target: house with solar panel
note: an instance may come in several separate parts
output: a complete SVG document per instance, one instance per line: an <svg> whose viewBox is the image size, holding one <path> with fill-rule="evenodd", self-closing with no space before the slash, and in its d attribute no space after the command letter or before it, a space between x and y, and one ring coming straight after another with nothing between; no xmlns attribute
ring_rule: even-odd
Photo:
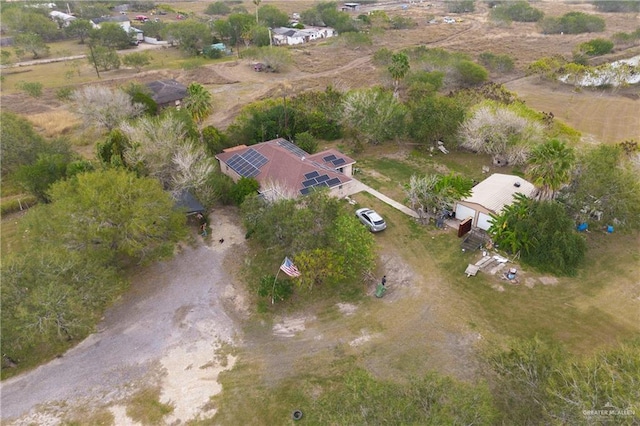
<svg viewBox="0 0 640 426"><path fill-rule="evenodd" d="M275 185L280 188L286 188L287 192L296 196L305 195L318 188L328 188L331 194L338 197L347 196L354 181L352 175L354 160L334 149L327 150L311 155L307 153L286 139L279 138L274 140L259 143L251 146L241 145L227 149L215 157L219 162L221 171L232 178L236 183L241 177L254 178L260 183L262 192Z"/></svg>

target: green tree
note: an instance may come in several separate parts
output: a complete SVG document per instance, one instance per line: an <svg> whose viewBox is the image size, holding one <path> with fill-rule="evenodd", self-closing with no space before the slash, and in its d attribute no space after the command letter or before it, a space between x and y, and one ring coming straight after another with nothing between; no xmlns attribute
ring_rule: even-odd
<svg viewBox="0 0 640 426"><path fill-rule="evenodd" d="M66 177L66 171L70 158L61 154L40 154L35 163L23 166L16 172L16 178L19 183L25 190L33 195L41 202L49 202L48 190L53 183Z"/></svg>
<svg viewBox="0 0 640 426"><path fill-rule="evenodd" d="M392 93L379 88L353 90L346 94L343 100L342 108L343 114L341 120L342 124L352 133L357 140L361 140L367 143L376 144L398 137L406 130L404 125L406 113L406 109L403 104L399 103Z"/></svg>
<svg viewBox="0 0 640 426"><path fill-rule="evenodd" d="M120 167L126 166L125 155L126 150L130 148L130 142L124 133L119 129L112 129L103 142L98 142L96 145L96 155L99 161L105 166Z"/></svg>
<svg viewBox="0 0 640 426"><path fill-rule="evenodd" d="M183 106L191 115L194 121L199 125L213 112L212 97L210 92L202 85L197 83L190 83L187 89L187 96L184 100Z"/></svg>
<svg viewBox="0 0 640 426"><path fill-rule="evenodd" d="M309 154L313 154L317 152L318 148L318 142L314 136L309 132L302 132L300 133L296 133L294 139L295 144L303 150Z"/></svg>
<svg viewBox="0 0 640 426"><path fill-rule="evenodd" d="M407 74L410 68L409 59L406 53L400 52L392 55L391 59L391 63L388 68L388 70L394 80L394 96L398 96L399 83Z"/></svg>
<svg viewBox="0 0 640 426"><path fill-rule="evenodd" d="M414 141L429 144L434 144L439 141L454 143L459 128L465 117L465 109L455 100L451 98L440 96L426 96L408 103L409 107L409 118L407 126L407 131Z"/></svg>
<svg viewBox="0 0 640 426"><path fill-rule="evenodd" d="M508 250L513 254L520 252L522 261L543 271L560 275L574 275L584 258L586 251L586 244L583 238L575 230L575 222L567 213L563 205L554 201L536 201L522 196L516 198L514 203L503 209L499 215L492 215L491 225L489 231L497 245Z"/></svg>
<svg viewBox="0 0 640 426"><path fill-rule="evenodd" d="M539 200L547 200L554 199L558 190L569 183L571 179L571 174L575 161L574 150L558 140L554 139L536 146L531 151L527 163L526 177L533 183L537 190L537 194L535 198Z"/></svg>
<svg viewBox="0 0 640 426"><path fill-rule="evenodd" d="M102 46L96 46L91 48L89 56L88 54L88 59L89 63L99 70L103 71L107 71L113 69L119 69L121 64L120 57L115 49Z"/></svg>
<svg viewBox="0 0 640 426"><path fill-rule="evenodd" d="M97 48L102 47L113 50L118 49L125 49L131 46L132 36L118 24L113 22L105 22L101 24L100 28L94 29L89 34L91 44Z"/></svg>
<svg viewBox="0 0 640 426"><path fill-rule="evenodd" d="M14 38L14 44L15 48L31 53L35 59L48 55L50 48L44 42L41 36L35 33L25 33L19 34Z"/></svg>
<svg viewBox="0 0 640 426"><path fill-rule="evenodd" d="M640 229L640 183L635 170L629 160L624 157L621 146L600 145L596 148L587 150L578 157L572 180L571 185L563 189L559 197L576 219L582 221L596 221L602 224L616 224L619 228Z"/></svg>
<svg viewBox="0 0 640 426"><path fill-rule="evenodd" d="M192 56L198 55L204 48L212 43L213 39L211 31L205 23L189 20L185 21L168 24L163 30L164 37L168 40L178 42L178 48L186 54Z"/></svg>
<svg viewBox="0 0 640 426"><path fill-rule="evenodd" d="M44 41L49 42L57 39L62 35L57 24L49 18L44 10L38 10L37 8L17 7L11 7L2 11L2 22L3 28L8 27L14 34L36 34Z"/></svg>
<svg viewBox="0 0 640 426"><path fill-rule="evenodd" d="M231 13L231 9L228 4L223 1L217 1L213 3L209 3L207 7L204 12L205 14L210 15L227 15Z"/></svg>
<svg viewBox="0 0 640 426"><path fill-rule="evenodd" d="M37 159L39 154L54 154L58 153L66 155L71 151L68 145L64 140L56 140L49 143L40 135L35 130L32 124L27 120L16 114L6 111L0 112L0 141L0 154L2 161L0 162L2 175L4 177L14 172L24 165L33 164Z"/></svg>
<svg viewBox="0 0 640 426"><path fill-rule="evenodd" d="M129 54L128 54L123 57L122 61L125 65L134 67L136 70L136 72L140 72L143 67L151 63L151 55L147 52L134 52Z"/></svg>
<svg viewBox="0 0 640 426"><path fill-rule="evenodd" d="M285 27L289 25L289 17L286 13L275 7L271 5L265 5L260 8L258 13L259 19L259 25L271 28Z"/></svg>
<svg viewBox="0 0 640 426"><path fill-rule="evenodd" d="M80 44L84 44L85 41L89 36L93 27L92 26L89 20L79 19L75 19L69 23L69 25L65 28L65 32L68 36L78 38L80 39Z"/></svg>
<svg viewBox="0 0 640 426"><path fill-rule="evenodd" d="M36 245L29 245L25 252L16 252L4 258L1 266L2 282L1 301L2 305L0 327L2 335L3 352L25 366L32 366L43 359L53 358L73 343L80 341L92 332L105 307L118 296L125 287L125 283L118 275L116 269L106 266L97 259L85 256L82 252L64 250L58 245ZM35 206L27 215L39 208Z"/></svg>
<svg viewBox="0 0 640 426"><path fill-rule="evenodd" d="M32 244L50 244L54 242L60 247L71 252L87 252L87 256L115 265L124 265L130 261L145 262L173 254L174 244L183 237L186 231L184 215L175 209L172 197L163 190L159 182L153 179L137 177L134 173L121 169L107 169L81 174L71 179L54 183L49 191L51 203L34 210L25 220Z"/></svg>
<svg viewBox="0 0 640 426"><path fill-rule="evenodd" d="M317 287L322 285L329 286L336 284L345 278L343 274L345 269L340 266L344 262L341 255L330 249L322 248L314 248L316 249L305 250L297 254L294 258L294 263L300 272L300 276L295 278L295 282L299 287L304 288L310 291Z"/></svg>
<svg viewBox="0 0 640 426"><path fill-rule="evenodd" d="M375 264L375 241L372 233L362 226L358 219L351 215L344 214L337 217L329 231L329 240L333 251L341 255L338 259L341 263L340 267L346 279L356 281L361 278L363 273L370 272Z"/></svg>

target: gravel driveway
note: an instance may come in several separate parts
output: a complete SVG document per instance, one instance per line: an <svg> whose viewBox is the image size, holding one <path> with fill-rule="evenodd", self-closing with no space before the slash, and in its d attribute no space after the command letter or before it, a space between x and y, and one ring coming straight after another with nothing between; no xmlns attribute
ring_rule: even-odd
<svg viewBox="0 0 640 426"><path fill-rule="evenodd" d="M232 366L234 359L230 356L222 362L215 352L221 343L238 341L238 327L232 317L240 297L222 266L225 255L244 239L241 229L234 222L230 213L216 212L213 222L213 238L206 244L199 236L196 247L185 247L171 260L143 268L131 278L131 288L115 306L108 311L97 332L59 358L30 372L5 381L0 386L2 423L25 424L59 424L67 412L72 412L74 406L113 406L124 400L141 386L158 385L162 388L161 400L170 401L176 406L169 421L188 420L208 401L210 396L220 391L216 379L219 372Z"/></svg>

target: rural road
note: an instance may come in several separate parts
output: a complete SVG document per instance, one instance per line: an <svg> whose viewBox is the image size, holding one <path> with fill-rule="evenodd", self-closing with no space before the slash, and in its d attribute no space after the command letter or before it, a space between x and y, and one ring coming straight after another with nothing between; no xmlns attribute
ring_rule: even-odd
<svg viewBox="0 0 640 426"><path fill-rule="evenodd" d="M141 386L158 385L165 391L167 370L186 371L191 364L201 363L199 370L196 364L193 369L200 374L217 360L215 351L221 342L235 342L239 329L227 310L237 296L230 284L230 277L223 271L222 263L226 253L245 239L242 233L229 217L217 212L212 242L206 245L199 237L195 247L186 247L172 259L143 268L130 279L133 287L107 313L97 331L63 356L25 374L6 380L0 384L1 424L10 424L10 420L26 416L12 424L57 424L53 421L44 421L34 410L39 404L48 404L55 414L57 404L68 409L80 403L84 406L105 406L122 401ZM203 397L203 405L215 392L216 382L210 377L195 377L192 383L172 383L173 388L180 390L177 395L167 395L166 399L176 403L176 412L180 410L180 401L190 389ZM187 408L185 416L190 417L189 409L198 410L196 406ZM177 380L188 380L188 374L182 374ZM224 245L217 242L224 236Z"/></svg>

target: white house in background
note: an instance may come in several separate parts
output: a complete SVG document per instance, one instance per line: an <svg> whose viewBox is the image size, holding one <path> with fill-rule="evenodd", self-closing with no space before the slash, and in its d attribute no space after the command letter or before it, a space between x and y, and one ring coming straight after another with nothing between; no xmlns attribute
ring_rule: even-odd
<svg viewBox="0 0 640 426"><path fill-rule="evenodd" d="M59 11L52 11L48 13L50 14L49 15L52 20L62 22L62 27L67 27L70 23L71 22L76 19L76 17Z"/></svg>
<svg viewBox="0 0 640 426"><path fill-rule="evenodd" d="M119 24L126 32L129 32L131 25L130 19L125 15L119 15L117 16L111 16L95 18L91 19L90 21L94 29L95 28L100 28L101 24L107 22L111 22Z"/></svg>
<svg viewBox="0 0 640 426"><path fill-rule="evenodd" d="M520 193L530 198L535 190L534 185L519 176L502 174L493 174L472 188L471 196L457 202L455 208L455 218L462 221L468 218L472 218L472 225L483 230L488 230L490 226L489 220L491 214L498 214L502 211L504 207L510 205L514 200L514 194Z"/></svg>
<svg viewBox="0 0 640 426"><path fill-rule="evenodd" d="M337 31L329 27L308 27L301 29L282 27L271 29L272 35L272 41L274 45L298 45L321 39L332 37L337 35Z"/></svg>

